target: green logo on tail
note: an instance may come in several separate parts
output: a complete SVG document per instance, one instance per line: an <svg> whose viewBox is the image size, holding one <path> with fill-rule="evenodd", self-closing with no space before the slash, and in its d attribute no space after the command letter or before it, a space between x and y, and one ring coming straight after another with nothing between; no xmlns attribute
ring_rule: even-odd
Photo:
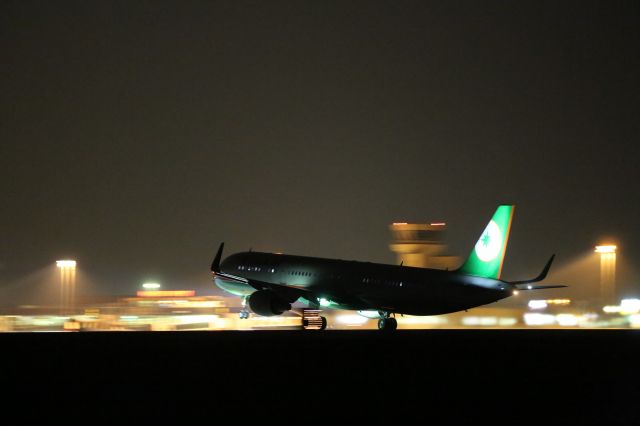
<svg viewBox="0 0 640 426"><path fill-rule="evenodd" d="M487 226L475 247L475 254L482 262L489 262L495 259L500 253L502 246L502 233L500 227L492 219Z"/></svg>
<svg viewBox="0 0 640 426"><path fill-rule="evenodd" d="M477 242L474 249L459 271L466 274L488 278L499 279L501 271L511 224L513 213L515 206L511 205L503 205L499 206Z"/></svg>

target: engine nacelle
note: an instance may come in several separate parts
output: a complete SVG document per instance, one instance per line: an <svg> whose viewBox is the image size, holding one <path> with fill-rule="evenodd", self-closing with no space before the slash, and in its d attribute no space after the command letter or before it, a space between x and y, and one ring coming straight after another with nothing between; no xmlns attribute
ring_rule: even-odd
<svg viewBox="0 0 640 426"><path fill-rule="evenodd" d="M261 316L269 316L280 315L284 312L291 309L291 304L280 298L274 293L268 290L260 290L251 294L247 300L252 311Z"/></svg>

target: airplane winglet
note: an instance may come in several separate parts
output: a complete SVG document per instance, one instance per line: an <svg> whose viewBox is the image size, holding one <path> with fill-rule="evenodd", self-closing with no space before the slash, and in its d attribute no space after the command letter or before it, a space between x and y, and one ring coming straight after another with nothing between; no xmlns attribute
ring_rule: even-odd
<svg viewBox="0 0 640 426"><path fill-rule="evenodd" d="M527 280L519 281L514 281L508 283L515 285L522 284L527 284L541 281L545 279L550 269L552 263L555 257L555 254L553 254L548 261L540 274L535 278Z"/></svg>
<svg viewBox="0 0 640 426"><path fill-rule="evenodd" d="M224 246L224 242L223 241L220 245L216 255L211 265L211 271L214 272L219 272L220 270L220 263Z"/></svg>

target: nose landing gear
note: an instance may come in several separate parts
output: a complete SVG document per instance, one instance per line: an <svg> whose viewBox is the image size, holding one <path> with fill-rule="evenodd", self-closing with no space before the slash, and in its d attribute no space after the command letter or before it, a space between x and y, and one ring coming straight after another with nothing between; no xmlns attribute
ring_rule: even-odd
<svg viewBox="0 0 640 426"><path fill-rule="evenodd" d="M242 302L242 309L239 313L239 318L242 319L248 319L250 315L250 313L248 309L247 308L247 297L243 297Z"/></svg>

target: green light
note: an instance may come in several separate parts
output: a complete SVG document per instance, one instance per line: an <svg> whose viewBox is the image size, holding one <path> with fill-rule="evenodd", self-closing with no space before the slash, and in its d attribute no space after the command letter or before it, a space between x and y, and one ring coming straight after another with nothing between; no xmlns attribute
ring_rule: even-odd
<svg viewBox="0 0 640 426"><path fill-rule="evenodd" d="M324 298L320 298L319 301L320 305L326 307L330 306L333 303L329 300Z"/></svg>

